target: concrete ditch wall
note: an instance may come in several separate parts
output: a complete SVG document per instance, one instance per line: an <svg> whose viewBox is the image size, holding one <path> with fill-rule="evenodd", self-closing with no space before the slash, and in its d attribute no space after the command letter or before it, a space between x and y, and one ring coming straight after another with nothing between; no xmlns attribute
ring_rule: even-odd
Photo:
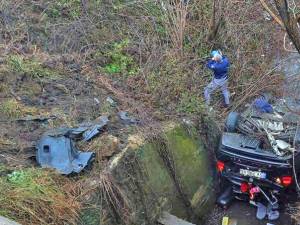
<svg viewBox="0 0 300 225"><path fill-rule="evenodd" d="M184 126L177 124L168 124L162 133L146 141L141 136L134 136L130 137L128 147L111 162L110 169L115 179L122 189L130 203L131 219L131 223L136 224L154 224L163 211L168 212L182 219L195 223L199 223L203 217L213 205L214 201L213 180L213 175L207 152L198 136L195 128L191 127L187 130Z"/></svg>

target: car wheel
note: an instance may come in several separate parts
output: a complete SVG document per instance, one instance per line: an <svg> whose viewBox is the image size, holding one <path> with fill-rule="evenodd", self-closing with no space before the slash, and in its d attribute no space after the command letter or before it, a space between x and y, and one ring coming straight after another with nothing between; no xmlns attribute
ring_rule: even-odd
<svg viewBox="0 0 300 225"><path fill-rule="evenodd" d="M235 112L230 112L227 117L225 125L226 126L225 128L227 132L235 132L236 130L237 124L239 117L239 113Z"/></svg>

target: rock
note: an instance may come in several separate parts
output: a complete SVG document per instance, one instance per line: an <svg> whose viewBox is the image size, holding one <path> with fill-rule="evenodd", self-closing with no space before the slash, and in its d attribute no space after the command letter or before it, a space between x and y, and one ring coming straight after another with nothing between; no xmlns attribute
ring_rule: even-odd
<svg viewBox="0 0 300 225"><path fill-rule="evenodd" d="M177 218L177 217L166 212L164 212L162 216L158 221L160 224L167 225L196 225L191 223L190 223L184 220Z"/></svg>
<svg viewBox="0 0 300 225"><path fill-rule="evenodd" d="M3 225L22 225L18 223L8 219L4 217L0 216L0 224Z"/></svg>
<svg viewBox="0 0 300 225"><path fill-rule="evenodd" d="M130 124L138 124L139 122L140 121L132 117L129 117L127 112L123 111L121 111L119 112L118 113L119 118L124 122L124 123L129 125Z"/></svg>
<svg viewBox="0 0 300 225"><path fill-rule="evenodd" d="M128 138L128 147L130 147L132 149L136 149L143 145L144 143L144 142L143 138L137 135L130 135Z"/></svg>

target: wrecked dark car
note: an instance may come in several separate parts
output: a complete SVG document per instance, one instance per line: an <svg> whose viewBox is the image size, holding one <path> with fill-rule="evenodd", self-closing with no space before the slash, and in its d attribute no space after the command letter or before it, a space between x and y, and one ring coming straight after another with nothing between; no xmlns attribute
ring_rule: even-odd
<svg viewBox="0 0 300 225"><path fill-rule="evenodd" d="M274 220L279 217L279 213L278 209L282 202L287 201L289 196L295 199L298 182L300 178L300 130L299 126L300 118L300 104L295 100L289 100L277 99L272 104L271 110L262 110L256 108L253 104L249 105L242 113L233 112L229 113L216 155L217 159L217 169L220 179L221 193L216 203L227 208L233 199L244 200L257 207L257 219L265 219Z"/></svg>

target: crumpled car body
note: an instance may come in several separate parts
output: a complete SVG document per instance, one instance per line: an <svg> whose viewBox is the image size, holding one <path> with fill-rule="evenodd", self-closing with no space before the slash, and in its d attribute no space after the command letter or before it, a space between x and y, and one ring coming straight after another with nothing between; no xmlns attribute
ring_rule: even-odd
<svg viewBox="0 0 300 225"><path fill-rule="evenodd" d="M78 150L75 146L73 141L69 138L62 135L60 136L52 136L45 134L40 140L37 145L37 160L40 165L45 168L52 168L56 169L59 173L67 175L73 173L78 173L81 171L91 163L94 157L94 152L82 152Z"/></svg>
<svg viewBox="0 0 300 225"><path fill-rule="evenodd" d="M300 127L299 129L300 116L288 109L295 109L300 108L298 104L286 106L287 102L279 101L273 103L274 113L268 113L256 112L251 105L241 113L231 112L227 118L224 131L221 137L218 150L216 151L217 165L217 169L220 180L221 193L216 202L222 206L227 207L233 199L242 200L256 204L260 203L267 206L271 205L274 206L278 203L284 200L293 199L297 187L296 180L300 181ZM254 193L253 190L259 190Z"/></svg>

